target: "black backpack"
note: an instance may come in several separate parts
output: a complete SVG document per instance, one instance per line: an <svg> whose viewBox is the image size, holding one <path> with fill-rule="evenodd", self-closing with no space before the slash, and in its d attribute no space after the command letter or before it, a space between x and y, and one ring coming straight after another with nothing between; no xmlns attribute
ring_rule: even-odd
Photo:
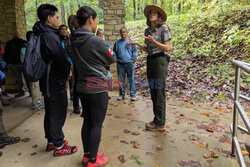
<svg viewBox="0 0 250 167"><path fill-rule="evenodd" d="M43 59L41 54L40 47L40 36L42 35L33 35L30 39L26 48L26 51L24 61L24 74L30 82L35 82L39 80L47 71L47 65Z"/></svg>

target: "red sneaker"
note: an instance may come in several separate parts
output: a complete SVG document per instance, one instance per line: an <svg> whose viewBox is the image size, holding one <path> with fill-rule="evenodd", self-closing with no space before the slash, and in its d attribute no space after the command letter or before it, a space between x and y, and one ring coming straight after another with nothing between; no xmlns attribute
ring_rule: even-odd
<svg viewBox="0 0 250 167"><path fill-rule="evenodd" d="M46 149L47 152L54 150L55 148L53 144L49 144L48 142ZM68 140L64 140L64 146L67 145L68 145Z"/></svg>
<svg viewBox="0 0 250 167"><path fill-rule="evenodd" d="M85 157L83 157L82 161L82 165L84 166L88 166L87 165L89 161L89 158ZM95 158L99 159L103 157L103 153L102 152L98 152L97 155L97 157Z"/></svg>
<svg viewBox="0 0 250 167"><path fill-rule="evenodd" d="M95 163L88 162L87 167L102 167L106 165L106 163L107 165L109 160L108 157L104 157L102 158L97 159Z"/></svg>
<svg viewBox="0 0 250 167"><path fill-rule="evenodd" d="M77 146L73 146L65 145L60 149L55 148L54 151L53 156L58 156L69 155L74 153L77 152L78 148Z"/></svg>

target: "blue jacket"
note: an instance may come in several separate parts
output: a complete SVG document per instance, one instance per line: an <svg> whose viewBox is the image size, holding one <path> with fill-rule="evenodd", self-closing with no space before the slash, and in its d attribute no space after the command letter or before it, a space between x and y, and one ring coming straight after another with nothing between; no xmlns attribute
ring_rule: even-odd
<svg viewBox="0 0 250 167"><path fill-rule="evenodd" d="M130 39L126 39L128 40L119 39L121 40L117 40L114 46L114 47L113 51L115 52L118 64L119 63L128 63L137 59L138 54L136 49L135 45L128 45L127 42L132 40Z"/></svg>

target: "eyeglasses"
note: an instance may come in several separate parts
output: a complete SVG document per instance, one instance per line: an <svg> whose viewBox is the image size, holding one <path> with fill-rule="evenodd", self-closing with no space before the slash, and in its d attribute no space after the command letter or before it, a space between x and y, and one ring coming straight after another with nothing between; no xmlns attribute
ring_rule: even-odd
<svg viewBox="0 0 250 167"><path fill-rule="evenodd" d="M158 14L158 12L156 11L149 11L149 15L154 14Z"/></svg>

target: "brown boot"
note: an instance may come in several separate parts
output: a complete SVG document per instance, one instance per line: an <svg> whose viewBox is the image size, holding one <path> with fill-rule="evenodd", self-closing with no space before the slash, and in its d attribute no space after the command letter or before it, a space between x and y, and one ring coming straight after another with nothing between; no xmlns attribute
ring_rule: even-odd
<svg viewBox="0 0 250 167"><path fill-rule="evenodd" d="M145 125L147 130L154 131L166 130L165 129L165 125L161 126L155 125L154 121L150 122L145 124L147 125Z"/></svg>

